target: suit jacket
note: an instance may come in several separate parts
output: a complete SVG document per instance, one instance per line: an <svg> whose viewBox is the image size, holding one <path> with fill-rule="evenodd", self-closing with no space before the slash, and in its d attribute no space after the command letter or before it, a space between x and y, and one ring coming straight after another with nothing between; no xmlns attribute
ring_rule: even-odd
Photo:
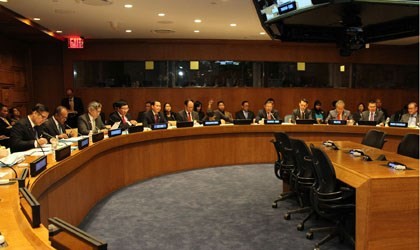
<svg viewBox="0 0 420 250"><path fill-rule="evenodd" d="M235 119L254 119L255 117L255 115L252 111L248 111L248 118L245 118L245 116L243 110L241 110L235 113Z"/></svg>
<svg viewBox="0 0 420 250"><path fill-rule="evenodd" d="M328 122L328 120L337 120L338 113L335 108L334 110L329 111L329 113L325 121ZM341 120L348 120L352 119L352 117L350 111L346 110L344 110L342 115Z"/></svg>
<svg viewBox="0 0 420 250"><path fill-rule="evenodd" d="M91 130L97 131L96 130L95 128L92 128L92 126L88 113L86 113L78 117L78 132L83 135L88 135ZM105 127L105 126L100 116L97 117L95 121L96 125L96 127L100 129L104 129Z"/></svg>
<svg viewBox="0 0 420 250"><path fill-rule="evenodd" d="M358 122L361 118L362 117L361 113L357 112L355 113L353 113L352 117L355 122Z"/></svg>
<svg viewBox="0 0 420 250"><path fill-rule="evenodd" d="M294 109L292 113L292 122L294 122L298 119L312 119L312 111L309 109L305 109L304 113L304 117L301 117L301 113L299 107L298 109Z"/></svg>
<svg viewBox="0 0 420 250"><path fill-rule="evenodd" d="M56 136L61 134L58 129L53 119L53 117L51 117L43 123L40 127L40 132L41 134L45 133L46 136L44 137L48 138L51 136L55 137ZM66 133L66 129L64 125L59 124L60 128L61 126L62 133Z"/></svg>
<svg viewBox="0 0 420 250"><path fill-rule="evenodd" d="M187 113L184 108L184 110L178 112L178 121L188 121L188 117ZM197 121L199 121L199 117L198 112L194 111L191 112L192 120Z"/></svg>
<svg viewBox="0 0 420 250"><path fill-rule="evenodd" d="M400 121L403 122L404 122L408 123L410 116L410 114L406 113L408 114L403 114ZM416 125L419 124L419 114L417 114L416 117Z"/></svg>
<svg viewBox="0 0 420 250"><path fill-rule="evenodd" d="M214 120L218 121L222 119L226 121L225 122L231 123L233 122L233 118L231 113L225 110L223 114L220 110L216 109L217 110L209 110L208 109L207 114L210 118L212 113L213 116L212 116Z"/></svg>
<svg viewBox="0 0 420 250"><path fill-rule="evenodd" d="M374 114L374 121L378 122L379 123L383 123L385 121L385 117L383 112L381 111L376 111ZM363 111L361 116L360 120L365 121L369 121L370 115L370 111Z"/></svg>
<svg viewBox="0 0 420 250"><path fill-rule="evenodd" d="M10 146L11 152L14 152L25 151L35 147L35 142L36 134L34 130L36 130L38 134L39 135L40 135L38 126L32 127L28 117L23 117L25 118L22 118L13 126L11 130L10 141Z"/></svg>
<svg viewBox="0 0 420 250"><path fill-rule="evenodd" d="M84 112L84 108L83 103L81 99L82 98L77 97L73 97L74 106L74 110L78 112L78 116L82 115ZM70 110L69 98L63 98L61 102L61 105L65 107L69 110Z"/></svg>
<svg viewBox="0 0 420 250"><path fill-rule="evenodd" d="M262 109L260 110L259 110L257 115L255 119L256 119L256 123L257 122L262 119L262 118L267 119L267 114L265 110L266 109ZM271 114L272 114L273 118L276 120L280 120L280 116L277 110L273 110Z"/></svg>
<svg viewBox="0 0 420 250"><path fill-rule="evenodd" d="M387 110L382 108L377 108L377 111L382 111L384 115L385 120L388 116L389 118Z"/></svg>
<svg viewBox="0 0 420 250"><path fill-rule="evenodd" d="M149 111L144 113L143 122L143 126L146 127L151 127L151 125L155 124L155 120L154 115L152 110ZM164 117L163 113L159 112L158 115L159 115L158 122L159 123L165 123L167 122L165 118Z"/></svg>
<svg viewBox="0 0 420 250"><path fill-rule="evenodd" d="M120 122L118 129L119 128L123 129L121 130L125 130L128 129L131 125L127 122L131 120L132 120L130 114L128 114L124 117L126 117L126 121L125 125L122 121L121 117L118 112L119 111L115 111L109 115L108 125L114 125L114 123L119 122Z"/></svg>
<svg viewBox="0 0 420 250"><path fill-rule="evenodd" d="M0 135L4 135L9 137L10 135L11 127L10 129L9 124L11 124L11 121L9 119L5 118L6 119L10 122L9 123L8 125L3 119L0 119Z"/></svg>

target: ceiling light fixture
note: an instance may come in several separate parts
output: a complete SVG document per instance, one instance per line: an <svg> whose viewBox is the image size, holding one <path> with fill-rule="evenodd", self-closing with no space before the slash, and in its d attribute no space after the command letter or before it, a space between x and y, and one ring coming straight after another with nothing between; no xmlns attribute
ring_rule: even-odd
<svg viewBox="0 0 420 250"><path fill-rule="evenodd" d="M231 23L230 26L232 27L236 27L238 25L235 23Z"/></svg>
<svg viewBox="0 0 420 250"><path fill-rule="evenodd" d="M197 30L194 30L194 33L199 33L201 31Z"/></svg>
<svg viewBox="0 0 420 250"><path fill-rule="evenodd" d="M64 32L60 30L58 30L57 29L56 33L60 34Z"/></svg>
<svg viewBox="0 0 420 250"><path fill-rule="evenodd" d="M0 0L0 2L5 2L5 3L9 1L7 0Z"/></svg>
<svg viewBox="0 0 420 250"><path fill-rule="evenodd" d="M201 23L203 21L200 19L195 19L194 22L197 23Z"/></svg>
<svg viewBox="0 0 420 250"><path fill-rule="evenodd" d="M165 13L159 13L158 16L163 17L165 16Z"/></svg>
<svg viewBox="0 0 420 250"><path fill-rule="evenodd" d="M132 8L134 6L130 4L125 4L124 7L127 8Z"/></svg>
<svg viewBox="0 0 420 250"><path fill-rule="evenodd" d="M258 33L261 35L265 35L267 33L263 32Z"/></svg>
<svg viewBox="0 0 420 250"><path fill-rule="evenodd" d="M133 31L129 29L128 29L124 31L127 33L131 33Z"/></svg>
<svg viewBox="0 0 420 250"><path fill-rule="evenodd" d="M40 21L41 19L37 17L33 18L34 21Z"/></svg>

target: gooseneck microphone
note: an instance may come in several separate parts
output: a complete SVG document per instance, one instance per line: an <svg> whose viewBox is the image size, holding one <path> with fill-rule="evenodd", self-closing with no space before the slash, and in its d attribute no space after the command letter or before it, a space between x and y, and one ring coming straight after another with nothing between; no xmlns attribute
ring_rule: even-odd
<svg viewBox="0 0 420 250"><path fill-rule="evenodd" d="M66 128L73 130L75 128L70 127L69 125L65 123L64 126L65 124ZM77 131L78 136L84 136L81 134ZM68 135L69 137L69 134Z"/></svg>

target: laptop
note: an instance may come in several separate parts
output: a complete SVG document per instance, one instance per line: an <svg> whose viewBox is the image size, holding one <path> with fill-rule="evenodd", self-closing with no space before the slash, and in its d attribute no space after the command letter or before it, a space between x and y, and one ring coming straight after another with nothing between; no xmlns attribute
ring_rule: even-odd
<svg viewBox="0 0 420 250"><path fill-rule="evenodd" d="M408 123L404 122L389 122L389 127L397 127L406 128L408 127Z"/></svg>
<svg viewBox="0 0 420 250"><path fill-rule="evenodd" d="M250 125L252 123L252 119L234 119L233 122L233 124L238 125Z"/></svg>
<svg viewBox="0 0 420 250"><path fill-rule="evenodd" d="M194 123L193 121L180 121L176 122L176 127L179 128L189 127L193 127Z"/></svg>
<svg viewBox="0 0 420 250"><path fill-rule="evenodd" d="M144 128L143 126L132 126L128 128L128 133L130 134L132 133L143 132Z"/></svg>
<svg viewBox="0 0 420 250"><path fill-rule="evenodd" d="M297 119L296 122L296 124L313 124L317 123L316 120L312 119Z"/></svg>
<svg viewBox="0 0 420 250"><path fill-rule="evenodd" d="M347 125L347 121L345 120L328 120L328 124L331 125Z"/></svg>
<svg viewBox="0 0 420 250"><path fill-rule="evenodd" d="M377 124L377 122L375 121L369 121L359 120L358 123L358 125L372 126L376 126Z"/></svg>

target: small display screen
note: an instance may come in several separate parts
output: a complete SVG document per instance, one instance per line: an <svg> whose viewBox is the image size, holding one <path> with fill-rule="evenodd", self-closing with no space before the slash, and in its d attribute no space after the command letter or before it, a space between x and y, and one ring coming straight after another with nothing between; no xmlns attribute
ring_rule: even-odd
<svg viewBox="0 0 420 250"><path fill-rule="evenodd" d="M219 125L220 123L220 121L205 121L204 124L205 126L212 125Z"/></svg>
<svg viewBox="0 0 420 250"><path fill-rule="evenodd" d="M265 123L268 124L280 124L280 120L265 120Z"/></svg>
<svg viewBox="0 0 420 250"><path fill-rule="evenodd" d="M89 138L84 138L86 139L81 139L80 142L79 146L79 150L84 148L88 146L89 144Z"/></svg>
<svg viewBox="0 0 420 250"><path fill-rule="evenodd" d="M122 134L122 129L113 129L115 130L111 130L110 129L109 134L110 137L120 135Z"/></svg>
<svg viewBox="0 0 420 250"><path fill-rule="evenodd" d="M155 129L167 129L167 124L165 123L161 123L163 124L154 124L152 128Z"/></svg>
<svg viewBox="0 0 420 250"><path fill-rule="evenodd" d="M43 170L41 169L47 165L47 159L46 157L44 158L40 161L36 163L35 164L35 171L37 172L41 170Z"/></svg>
<svg viewBox="0 0 420 250"><path fill-rule="evenodd" d="M408 125L407 123L403 122L390 122L389 125L391 127L407 127Z"/></svg>

